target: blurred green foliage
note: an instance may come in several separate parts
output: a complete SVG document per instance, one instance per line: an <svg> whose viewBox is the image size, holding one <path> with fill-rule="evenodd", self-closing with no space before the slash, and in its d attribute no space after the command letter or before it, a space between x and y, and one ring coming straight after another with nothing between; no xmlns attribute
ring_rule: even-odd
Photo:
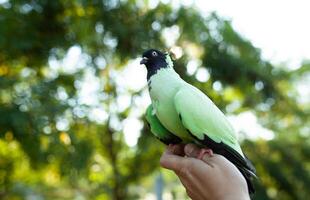
<svg viewBox="0 0 310 200"><path fill-rule="evenodd" d="M0 9L0 199L131 199L144 198L147 193L153 192L154 172L159 169L158 161L164 146L152 137L147 126L143 126L137 145L131 148L125 141L122 122L130 115L140 109L137 102L145 90L125 90L131 104L119 110L117 100L124 92L124 88L120 89L116 79L128 62L150 47L164 49L170 47L162 33L178 30L179 36L174 44L185 50L183 56L176 61L175 68L185 80L198 87L210 96L222 110L229 114L238 114L245 111L251 111L257 116L261 125L273 131L275 135L272 140L244 140L243 145L245 152L254 163L258 171L257 192L253 199L305 199L309 197L310 174L309 101L302 101L296 89L297 85L309 75L309 62L305 62L298 70L289 70L284 66L274 66L269 62L261 58L260 51L233 29L230 22L215 14L204 16L194 8L181 6L173 8L170 4L154 4L147 0L113 0L109 1L95 0L52 0L12 0L1 1ZM100 84L95 97L97 104L88 104L81 100L81 85L89 71ZM62 61L71 47L80 48L85 59L82 66L67 71ZM211 78L206 82L199 82L194 73L188 73L186 66L193 61L198 62L200 68L206 68ZM174 175L169 174L165 191L175 195L181 189ZM94 108L103 108L106 117L101 122L92 117ZM144 123L143 115L139 114L139 120ZM61 64L58 68L53 65L56 61ZM214 91L214 83L220 87Z"/></svg>

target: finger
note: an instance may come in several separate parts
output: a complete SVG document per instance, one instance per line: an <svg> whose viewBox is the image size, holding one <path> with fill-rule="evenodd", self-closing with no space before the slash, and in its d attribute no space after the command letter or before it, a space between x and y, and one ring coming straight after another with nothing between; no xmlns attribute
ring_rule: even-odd
<svg viewBox="0 0 310 200"><path fill-rule="evenodd" d="M172 148L168 147L166 151L163 154L160 159L160 165L165 168L172 170L176 172L178 172L184 167L188 164L185 163L187 163L186 158L173 154L173 152Z"/></svg>
<svg viewBox="0 0 310 200"><path fill-rule="evenodd" d="M214 161L213 156L211 156L208 154L204 154L202 158L200 159L205 163L209 165L209 166L213 168L214 166Z"/></svg>
<svg viewBox="0 0 310 200"><path fill-rule="evenodd" d="M202 160L211 164L214 166L226 166L224 165L234 166L230 161L223 156L219 154L214 154L211 156L207 154L205 154L202 159Z"/></svg>
<svg viewBox="0 0 310 200"><path fill-rule="evenodd" d="M199 154L200 150L201 149L196 146L197 145L191 144L187 144L184 149L185 153L185 155L189 157L193 157L196 158Z"/></svg>
<svg viewBox="0 0 310 200"><path fill-rule="evenodd" d="M195 145L193 144L187 144L184 149L185 153L186 156L196 158L198 157L201 151L201 149ZM202 160L205 163L213 167L211 158L210 157L208 154L203 155L201 159L198 160Z"/></svg>
<svg viewBox="0 0 310 200"><path fill-rule="evenodd" d="M186 145L182 144L175 144L177 145L173 145L171 146L172 150L171 150L173 154L181 156L184 156L185 155L184 150L184 146ZM170 144L169 147L170 149Z"/></svg>
<svg viewBox="0 0 310 200"><path fill-rule="evenodd" d="M198 181L197 177L194 176L190 173L189 173L185 176L183 176L179 174L177 174L179 178L179 179L183 185L186 189L186 191L189 197L194 200L204 200L200 194L202 194L206 192L206 189L204 185L201 185L201 181ZM202 162L204 166L205 165L200 159L199 162ZM200 175L201 177L201 174Z"/></svg>
<svg viewBox="0 0 310 200"><path fill-rule="evenodd" d="M203 200L205 199L201 197L198 193L193 191L194 190L186 189L186 192L189 197L193 200Z"/></svg>
<svg viewBox="0 0 310 200"><path fill-rule="evenodd" d="M193 200L202 200L204 199L200 196L198 191L197 190L196 181L187 177L186 178L179 176L179 179L184 187L185 187L187 195Z"/></svg>
<svg viewBox="0 0 310 200"><path fill-rule="evenodd" d="M197 159L202 159L202 157L206 154L210 157L214 156L213 155L213 151L211 149L203 148L201 150L200 148L199 156L198 154Z"/></svg>

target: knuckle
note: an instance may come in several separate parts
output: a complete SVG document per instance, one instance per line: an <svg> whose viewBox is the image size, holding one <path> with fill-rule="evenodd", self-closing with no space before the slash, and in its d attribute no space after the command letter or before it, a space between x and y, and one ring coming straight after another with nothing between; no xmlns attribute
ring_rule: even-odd
<svg viewBox="0 0 310 200"><path fill-rule="evenodd" d="M180 173L181 176L188 176L189 172L187 167L184 165L180 168L179 174Z"/></svg>
<svg viewBox="0 0 310 200"><path fill-rule="evenodd" d="M187 172L187 168L184 166L182 166L179 171L180 175L182 176L186 176Z"/></svg>
<svg viewBox="0 0 310 200"><path fill-rule="evenodd" d="M160 164L162 167L165 166L166 160L164 156L161 156L160 160Z"/></svg>
<svg viewBox="0 0 310 200"><path fill-rule="evenodd" d="M180 174L183 176L188 176L190 175L192 170L191 166L191 162L187 161L183 162L185 163L180 167Z"/></svg>

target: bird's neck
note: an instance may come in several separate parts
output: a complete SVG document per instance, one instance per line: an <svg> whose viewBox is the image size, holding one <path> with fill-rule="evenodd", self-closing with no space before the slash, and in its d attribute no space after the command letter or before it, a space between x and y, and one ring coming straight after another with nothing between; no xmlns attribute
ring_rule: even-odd
<svg viewBox="0 0 310 200"><path fill-rule="evenodd" d="M151 63L149 67L148 65L147 72L147 80L149 81L152 76L156 74L159 70L167 68L173 68L170 65L169 66L165 60L161 60L154 63Z"/></svg>
<svg viewBox="0 0 310 200"><path fill-rule="evenodd" d="M172 67L165 67L167 68L162 68L157 71L157 73L150 77L150 78L148 81L149 90L151 94L159 95L162 93L172 92L177 88L178 88L185 83L181 77L176 73Z"/></svg>

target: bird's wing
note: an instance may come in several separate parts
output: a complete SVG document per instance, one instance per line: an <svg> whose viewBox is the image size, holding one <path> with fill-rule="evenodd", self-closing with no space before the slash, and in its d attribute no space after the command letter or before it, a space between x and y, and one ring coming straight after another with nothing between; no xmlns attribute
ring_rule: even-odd
<svg viewBox="0 0 310 200"><path fill-rule="evenodd" d="M153 111L153 106L151 105L148 106L146 113L146 119L149 124L151 131L155 137L157 137L159 140L168 145L169 144L176 144L181 142L182 141L181 139L170 132L162 125L157 117Z"/></svg>
<svg viewBox="0 0 310 200"><path fill-rule="evenodd" d="M196 88L190 85L184 85L177 93L174 99L175 107L179 115L181 121L183 125L194 138L201 144L205 145L216 153L224 156L237 167L246 179L250 192L254 193L254 188L250 177L256 177L255 173L255 169L251 162L245 157L237 140L236 134L231 125L227 120L225 116L206 95Z"/></svg>
<svg viewBox="0 0 310 200"><path fill-rule="evenodd" d="M196 88L190 85L184 85L177 93L174 99L176 109L181 119L182 123L189 131L193 135L200 140L204 140L206 136L212 140L217 143L223 143L231 147L243 156L241 149L238 143L236 134L230 123L228 121L225 116L206 95Z"/></svg>

